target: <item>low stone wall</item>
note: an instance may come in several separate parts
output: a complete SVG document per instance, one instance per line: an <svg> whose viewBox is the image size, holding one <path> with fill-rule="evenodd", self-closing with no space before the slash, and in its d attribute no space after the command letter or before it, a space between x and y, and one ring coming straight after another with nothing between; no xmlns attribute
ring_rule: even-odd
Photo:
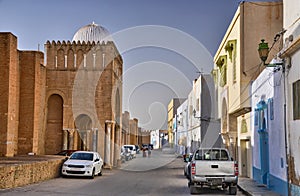
<svg viewBox="0 0 300 196"><path fill-rule="evenodd" d="M22 186L29 184L36 183L41 181L50 179L55 178L60 176L60 169L64 160L65 159L55 158L54 159L50 158L51 159L45 159L26 161L10 161L10 162L6 160L4 164L0 164L0 189L4 189Z"/></svg>

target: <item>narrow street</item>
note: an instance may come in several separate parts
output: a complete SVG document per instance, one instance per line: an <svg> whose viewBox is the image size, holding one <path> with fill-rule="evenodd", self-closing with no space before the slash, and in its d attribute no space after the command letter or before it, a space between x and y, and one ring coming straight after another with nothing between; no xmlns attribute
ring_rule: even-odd
<svg viewBox="0 0 300 196"><path fill-rule="evenodd" d="M94 179L71 177L73 178L61 178L45 181L41 183L26 186L13 189L4 190L0 190L0 195L6 196L23 195L25 196L50 195L113 195L190 195L189 189L187 186L187 180L183 174L183 168L185 164L181 158L175 158L174 154L166 154L161 152L161 149L152 151L151 157L143 157L142 153L137 154L137 158L123 163L121 169L107 170L103 171L103 176L98 176ZM206 189L204 194L200 195L228 195L228 191ZM237 195L243 195L239 190Z"/></svg>

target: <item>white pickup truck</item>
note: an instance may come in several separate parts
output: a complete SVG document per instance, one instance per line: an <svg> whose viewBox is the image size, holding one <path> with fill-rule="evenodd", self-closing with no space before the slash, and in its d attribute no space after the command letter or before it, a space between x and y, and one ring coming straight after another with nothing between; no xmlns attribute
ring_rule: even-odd
<svg viewBox="0 0 300 196"><path fill-rule="evenodd" d="M208 149L204 148L200 148L194 152L193 157L188 161L191 161L190 166L190 171L189 182L188 184L190 188L190 193L193 194L200 192L202 187L207 186L211 188L222 187L225 191L229 186L229 195L236 195L237 191L238 173L238 165L231 157L228 152L226 148L212 148Z"/></svg>

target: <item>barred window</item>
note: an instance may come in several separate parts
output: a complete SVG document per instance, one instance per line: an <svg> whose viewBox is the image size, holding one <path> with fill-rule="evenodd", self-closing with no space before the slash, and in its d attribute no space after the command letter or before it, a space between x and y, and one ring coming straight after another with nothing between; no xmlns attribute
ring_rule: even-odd
<svg viewBox="0 0 300 196"><path fill-rule="evenodd" d="M269 102L269 112L270 120L274 120L274 103L273 98L270 98L268 102Z"/></svg>
<svg viewBox="0 0 300 196"><path fill-rule="evenodd" d="M295 120L299 120L300 118L300 80L299 80L293 83L293 119Z"/></svg>

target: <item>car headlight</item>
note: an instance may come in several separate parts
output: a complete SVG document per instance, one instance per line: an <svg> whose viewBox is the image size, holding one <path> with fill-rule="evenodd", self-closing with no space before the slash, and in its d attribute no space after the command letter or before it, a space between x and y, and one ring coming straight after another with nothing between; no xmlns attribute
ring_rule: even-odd
<svg viewBox="0 0 300 196"><path fill-rule="evenodd" d="M68 167L68 164L63 164L64 167Z"/></svg>
<svg viewBox="0 0 300 196"><path fill-rule="evenodd" d="M86 165L87 168L92 168L93 166L93 164L89 164L91 165Z"/></svg>

